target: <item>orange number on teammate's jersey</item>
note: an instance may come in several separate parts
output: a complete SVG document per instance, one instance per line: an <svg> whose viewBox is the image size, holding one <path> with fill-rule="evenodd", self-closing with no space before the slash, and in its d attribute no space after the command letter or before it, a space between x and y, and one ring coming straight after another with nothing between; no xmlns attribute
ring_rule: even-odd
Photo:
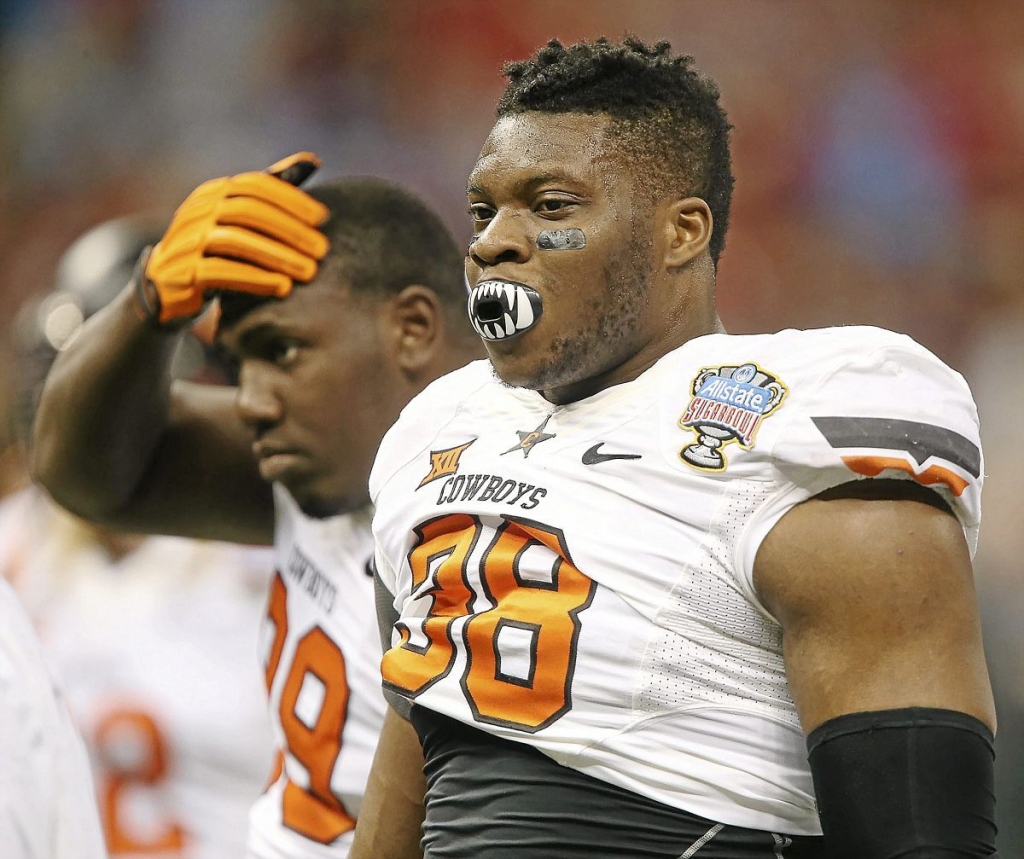
<svg viewBox="0 0 1024 859"><path fill-rule="evenodd" d="M287 621L286 602L287 592L279 571L274 577L270 590L267 613L267 617L274 627L274 636L272 640L265 670L265 677L268 693L269 693L281 656L287 631Z"/></svg>
<svg viewBox="0 0 1024 859"><path fill-rule="evenodd" d="M530 521L507 516L480 560L480 582L491 607L471 613L468 608L476 597L469 585L466 566L483 528L477 517L456 514L429 521L416 530L418 541L408 556L415 590L430 579L431 585L421 592L434 600L421 629L428 642L425 648L412 643L410 630L403 624L397 625L403 641L385 655L382 665L385 684L414 697L447 674L455 660L456 643L451 633L454 618L469 615L462 630L468 663L460 683L478 721L534 732L552 723L569 710L580 612L590 605L597 585L573 565L561 531ZM522 562L530 549L538 548L532 564Z"/></svg>
<svg viewBox="0 0 1024 859"><path fill-rule="evenodd" d="M279 718L286 740L286 752L302 764L307 773L309 786L305 788L290 780L285 766L282 818L284 824L305 837L327 845L355 827L355 821L330 789L330 781L340 750L349 694L344 656L338 647L318 625L308 632L298 643L281 692ZM287 631L286 588L279 573L272 584L267 614L275 627L266 669L267 685L270 690L279 664ZM297 712L300 696L306 683L320 684L322 694L316 715Z"/></svg>
<svg viewBox="0 0 1024 859"><path fill-rule="evenodd" d="M339 648L319 627L315 627L300 640L282 693L279 712L283 729L288 741L288 751L303 764L309 775L309 787L306 791L289 781L284 790L284 820L287 825L309 838L328 844L356 824L330 789L330 781L334 766L341 749L341 737L349 697L344 658ZM315 722L308 726L296 711L300 693L311 677L323 685L323 697Z"/></svg>
<svg viewBox="0 0 1024 859"><path fill-rule="evenodd" d="M154 718L142 708L120 707L109 711L97 722L94 745L103 764L98 776L102 822L109 852L113 856L124 854L153 854L181 850L185 842L185 829L173 819L163 824L159 833L147 838L133 832L125 813L125 801L133 789L156 787L167 773L166 742Z"/></svg>

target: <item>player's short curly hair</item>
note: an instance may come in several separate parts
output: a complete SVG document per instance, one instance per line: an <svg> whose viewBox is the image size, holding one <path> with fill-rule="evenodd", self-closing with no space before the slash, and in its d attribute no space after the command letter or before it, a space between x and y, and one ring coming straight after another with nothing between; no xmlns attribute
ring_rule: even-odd
<svg viewBox="0 0 1024 859"><path fill-rule="evenodd" d="M509 82L497 106L497 117L527 112L605 114L612 120L611 131L628 163L633 164L638 190L654 199L673 192L705 199L712 213L714 226L709 248L716 266L725 244L733 183L729 142L730 124L720 103L717 85L693 67L693 57L673 54L667 40L650 45L631 35L618 44L605 38L566 46L553 38L530 59L506 63L502 70Z"/></svg>
<svg viewBox="0 0 1024 859"><path fill-rule="evenodd" d="M375 292L387 297L412 284L427 286L437 294L443 303L455 302L462 312L465 302L463 254L440 217L415 194L385 180L373 177L354 177L330 181L309 187L308 194L328 206L331 215L321 228L330 242L327 264L333 259L340 266L342 278L357 292Z"/></svg>

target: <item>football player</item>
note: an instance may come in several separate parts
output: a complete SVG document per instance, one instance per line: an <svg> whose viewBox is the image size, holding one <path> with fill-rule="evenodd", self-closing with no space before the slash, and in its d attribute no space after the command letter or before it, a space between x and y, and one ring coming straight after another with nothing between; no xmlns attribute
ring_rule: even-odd
<svg viewBox="0 0 1024 859"><path fill-rule="evenodd" d="M248 808L262 791L274 755L264 689L254 659L272 561L268 549L173 537L112 534L69 515L36 490L27 489L0 504L0 574L10 577L37 630L46 660L87 744L108 850L112 859L157 855L170 859L206 859L226 855L243 855Z"/></svg>
<svg viewBox="0 0 1024 859"><path fill-rule="evenodd" d="M511 63L494 125L468 180L468 198L475 231L466 259L470 318L490 357L439 380L411 403L381 445L371 479L378 569L392 644L381 666L391 703L353 856L419 857L423 802L423 856L449 859L570 857L733 858L993 856L992 739L996 724L971 580L983 470L976 409L964 379L906 336L866 326L731 337L715 311L715 274L725 241L732 184L728 122L716 86L668 46L632 39L563 45L553 40L529 61Z"/></svg>
<svg viewBox="0 0 1024 859"><path fill-rule="evenodd" d="M264 786L274 753L264 689L253 658L273 563L270 550L211 541L117 533L80 520L55 505L38 487L29 486L0 502L0 575L12 582L37 630L47 662L85 739L98 795L101 818L111 858L159 855L165 859L198 859L243 854L248 810ZM112 219L91 229L75 240L58 262L53 291L24 303L13 328L18 392L15 423L22 438L28 433L40 386L56 355L79 333L82 323L112 300L124 287L142 250L159 239L167 222L137 216ZM198 338L184 338L174 364L175 375L212 377L219 368L204 357Z"/></svg>
<svg viewBox="0 0 1024 859"><path fill-rule="evenodd" d="M160 242L142 260L132 283L109 307L92 318L54 365L41 398L33 449L35 474L59 502L83 517L123 529L274 544L277 572L271 583L262 646L276 741L281 751L277 774L250 814L248 850L252 857L346 857L385 706L380 690L380 653L373 599L367 477L379 441L404 404L428 382L479 353L479 342L464 319L465 285L459 250L437 216L412 194L379 179L343 179L301 191L297 186L318 164L303 152L261 173L245 173L204 183L182 204ZM221 296L217 342L237 364L237 389L172 382L168 366L184 326L204 309L215 292Z"/></svg>
<svg viewBox="0 0 1024 859"><path fill-rule="evenodd" d="M42 649L30 621L9 583L0 577L0 761L0 851L10 859L92 859L105 856L103 837L85 748L62 695L55 689Z"/></svg>

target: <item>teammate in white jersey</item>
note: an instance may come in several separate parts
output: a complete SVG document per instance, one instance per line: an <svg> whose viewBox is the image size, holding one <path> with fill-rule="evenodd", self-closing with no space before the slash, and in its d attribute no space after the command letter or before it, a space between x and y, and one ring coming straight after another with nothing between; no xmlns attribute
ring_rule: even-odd
<svg viewBox="0 0 1024 859"><path fill-rule="evenodd" d="M85 748L61 695L54 686L33 627L9 584L0 578L0 768L0 852L7 859L95 859L106 855Z"/></svg>
<svg viewBox="0 0 1024 859"><path fill-rule="evenodd" d="M158 855L167 859L209 859L243 852L248 810L265 785L273 747L264 694L254 658L265 596L273 562L267 549L169 537L138 537L104 532L70 516L32 486L0 503L0 575L10 578L37 629L48 664L87 745L108 849L112 858Z"/></svg>
<svg viewBox="0 0 1024 859"><path fill-rule="evenodd" d="M490 356L437 382L411 403L381 445L371 480L377 560L392 645L381 666L392 703L352 857L711 859L994 856L991 738L995 720L973 595L970 558L977 536L983 468L976 411L964 380L907 337L867 327L730 337L715 311L715 270L724 243L732 184L727 123L715 86L668 47L631 40L546 46L531 60L506 66L509 83L467 188L476 233L466 259L470 317ZM394 826L425 801L423 831ZM427 790L414 797L415 775L425 766Z"/></svg>
<svg viewBox="0 0 1024 859"><path fill-rule="evenodd" d="M130 288L91 321L53 366L40 405L33 449L35 473L57 500L81 516L124 529L274 544L278 570L270 589L262 646L271 713L281 761L278 773L250 813L248 854L259 859L346 857L385 707L379 681L380 646L374 611L367 478L379 440L406 402L430 381L480 353L479 342L461 314L466 294L459 251L437 216L413 195L378 179L346 179L322 184L305 192L295 187L317 164L302 153L262 173L249 173L204 183L180 207L162 240L142 262ZM168 364L183 325L201 311L214 291L220 293L219 345L238 362L238 390L170 382Z"/></svg>
<svg viewBox="0 0 1024 859"><path fill-rule="evenodd" d="M47 662L87 745L108 850L112 859L158 855L164 859L208 859L243 855L249 807L264 788L274 752L263 684L254 659L264 601L274 565L270 550L212 541L116 533L80 520L55 505L38 487L29 486L0 502L0 575L12 582L38 632ZM109 220L87 231L70 246L57 265L53 291L23 304L14 325L17 389L14 426L25 441L41 385L56 355L78 332L82 323L121 292L143 248L159 239L164 227L140 216ZM221 379L216 363L205 360L199 339L187 338L173 364L176 375Z"/></svg>

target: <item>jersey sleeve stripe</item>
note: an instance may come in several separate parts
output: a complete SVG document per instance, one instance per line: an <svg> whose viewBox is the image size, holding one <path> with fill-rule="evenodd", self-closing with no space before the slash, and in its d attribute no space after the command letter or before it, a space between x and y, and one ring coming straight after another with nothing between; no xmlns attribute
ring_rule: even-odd
<svg viewBox="0 0 1024 859"><path fill-rule="evenodd" d="M831 416L810 417L815 426L834 449L852 448L906 451L920 467L931 457L943 459L976 478L980 475L981 455L979 447L966 437L950 429L926 423L887 418Z"/></svg>

